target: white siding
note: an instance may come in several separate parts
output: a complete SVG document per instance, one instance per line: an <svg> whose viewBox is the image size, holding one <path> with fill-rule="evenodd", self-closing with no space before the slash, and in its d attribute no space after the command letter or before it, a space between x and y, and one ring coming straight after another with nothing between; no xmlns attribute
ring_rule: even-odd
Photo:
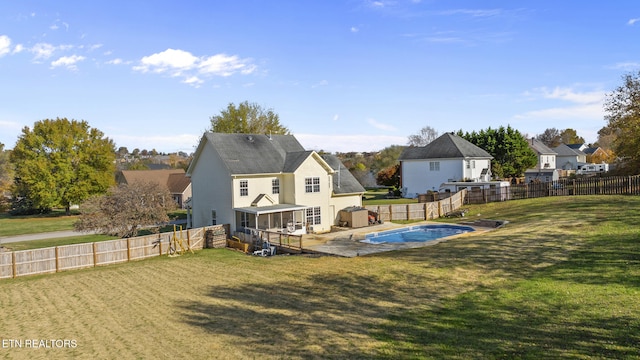
<svg viewBox="0 0 640 360"><path fill-rule="evenodd" d="M417 196L418 194L425 193L430 190L437 191L442 183L450 181L457 181L462 180L464 176L465 164L464 160L460 159L437 159L427 160L406 160L402 161L402 186L407 188L406 196L412 198ZM430 162L439 162L439 170L435 171L430 170Z"/></svg>
<svg viewBox="0 0 640 360"><path fill-rule="evenodd" d="M217 213L217 224L224 224L228 223L232 225L231 228L235 228L235 218L230 206L232 202L232 187L231 180L221 160L210 144L206 143L199 157L197 166L193 168L191 175L193 198L192 197L193 217L193 227L203 227L211 224L211 210L215 209Z"/></svg>

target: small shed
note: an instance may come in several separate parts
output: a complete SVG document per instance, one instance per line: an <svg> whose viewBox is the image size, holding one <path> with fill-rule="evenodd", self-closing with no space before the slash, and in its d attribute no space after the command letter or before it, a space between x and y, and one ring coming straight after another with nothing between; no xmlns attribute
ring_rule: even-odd
<svg viewBox="0 0 640 360"><path fill-rule="evenodd" d="M363 207L353 206L340 210L339 215L339 222L340 226L343 226L355 228L364 227L368 226L369 217L368 216L368 210Z"/></svg>

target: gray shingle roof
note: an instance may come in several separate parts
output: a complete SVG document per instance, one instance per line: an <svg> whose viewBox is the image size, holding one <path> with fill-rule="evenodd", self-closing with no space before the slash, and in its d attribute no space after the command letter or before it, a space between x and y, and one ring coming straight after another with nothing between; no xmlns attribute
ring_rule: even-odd
<svg viewBox="0 0 640 360"><path fill-rule="evenodd" d="M529 147L531 148L538 154L552 155L557 154L554 150L551 149L542 142L536 139L533 138L528 140Z"/></svg>
<svg viewBox="0 0 640 360"><path fill-rule="evenodd" d="M333 189L335 194L346 194L364 192L366 191L358 181L335 155L327 154L323 154L322 157L336 172L333 176Z"/></svg>
<svg viewBox="0 0 640 360"><path fill-rule="evenodd" d="M585 153L581 151L576 148L573 148L565 144L560 144L560 145L552 149L557 153L558 156L578 156L585 155Z"/></svg>
<svg viewBox="0 0 640 360"><path fill-rule="evenodd" d="M231 174L279 173L285 171L285 164L289 168L303 157L306 152L300 143L291 135L282 135L236 134L216 133L209 132L204 135L215 148Z"/></svg>
<svg viewBox="0 0 640 360"><path fill-rule="evenodd" d="M468 141L452 133L446 133L429 143L423 147L409 147L404 150L399 159L404 160L433 159L444 158L493 158L489 153Z"/></svg>

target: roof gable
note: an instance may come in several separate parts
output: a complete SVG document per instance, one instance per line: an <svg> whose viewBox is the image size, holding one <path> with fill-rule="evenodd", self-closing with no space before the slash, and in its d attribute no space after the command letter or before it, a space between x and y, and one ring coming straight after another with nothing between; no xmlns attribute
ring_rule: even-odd
<svg viewBox="0 0 640 360"><path fill-rule="evenodd" d="M335 172L333 175L333 190L335 194L340 194L363 193L366 191L362 185L359 182L344 165L336 155L324 154L320 156Z"/></svg>
<svg viewBox="0 0 640 360"><path fill-rule="evenodd" d="M156 183L169 189L170 193L181 193L185 191L192 181L185 175L185 171L182 169L162 169L160 170L121 170L117 176L117 182L121 184L130 184L138 182Z"/></svg>
<svg viewBox="0 0 640 360"><path fill-rule="evenodd" d="M242 174L281 173L285 167L288 153L302 152L306 151L292 135L233 134L206 132L203 137L188 172L191 173L196 163L200 161L200 155L204 146L210 145L217 153L230 174Z"/></svg>
<svg viewBox="0 0 640 360"><path fill-rule="evenodd" d="M404 160L433 159L456 158L493 158L488 152L457 135L450 133L446 133L429 143L423 147L409 147L404 150L399 159Z"/></svg>
<svg viewBox="0 0 640 360"><path fill-rule="evenodd" d="M553 150L551 149L542 142L534 138L531 138L528 142L529 147L533 150L539 155L541 154L548 155L556 155L557 153Z"/></svg>
<svg viewBox="0 0 640 360"><path fill-rule="evenodd" d="M560 144L560 145L552 149L557 153L558 156L582 156L586 154L576 148L573 148L565 144Z"/></svg>

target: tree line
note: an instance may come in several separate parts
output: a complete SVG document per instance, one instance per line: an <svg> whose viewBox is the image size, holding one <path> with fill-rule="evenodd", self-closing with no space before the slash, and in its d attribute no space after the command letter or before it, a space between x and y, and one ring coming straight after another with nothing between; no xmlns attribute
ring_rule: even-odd
<svg viewBox="0 0 640 360"><path fill-rule="evenodd" d="M6 150L0 142L0 206L7 206L7 199L12 199L12 209L45 212L56 206L69 210L71 205L83 203L96 196L104 196L115 187L115 157L129 154L128 149L121 147L116 151L114 142L98 129L91 128L87 122L62 118L40 120L32 128L24 127L13 150ZM640 72L623 75L623 83L605 97L606 125L598 133L598 141L593 145L605 147L619 163L618 170L621 174L637 174L640 163ZM494 175L501 177L519 176L535 164L535 154L526 146L527 136L508 126L469 132L459 130L457 134L489 152L494 158L492 165ZM363 184L398 185L398 158L406 146L424 146L437 137L439 132L428 126L408 138L407 145L394 145L373 153L340 153L336 154ZM290 130L281 124L278 114L257 104L246 101L236 105L231 103L217 115L210 117L209 132L290 134ZM551 147L561 143L579 143L585 141L572 129L559 130L551 128L534 137ZM150 195L139 198L156 199L162 198ZM132 153L135 157L143 152L136 149Z"/></svg>

